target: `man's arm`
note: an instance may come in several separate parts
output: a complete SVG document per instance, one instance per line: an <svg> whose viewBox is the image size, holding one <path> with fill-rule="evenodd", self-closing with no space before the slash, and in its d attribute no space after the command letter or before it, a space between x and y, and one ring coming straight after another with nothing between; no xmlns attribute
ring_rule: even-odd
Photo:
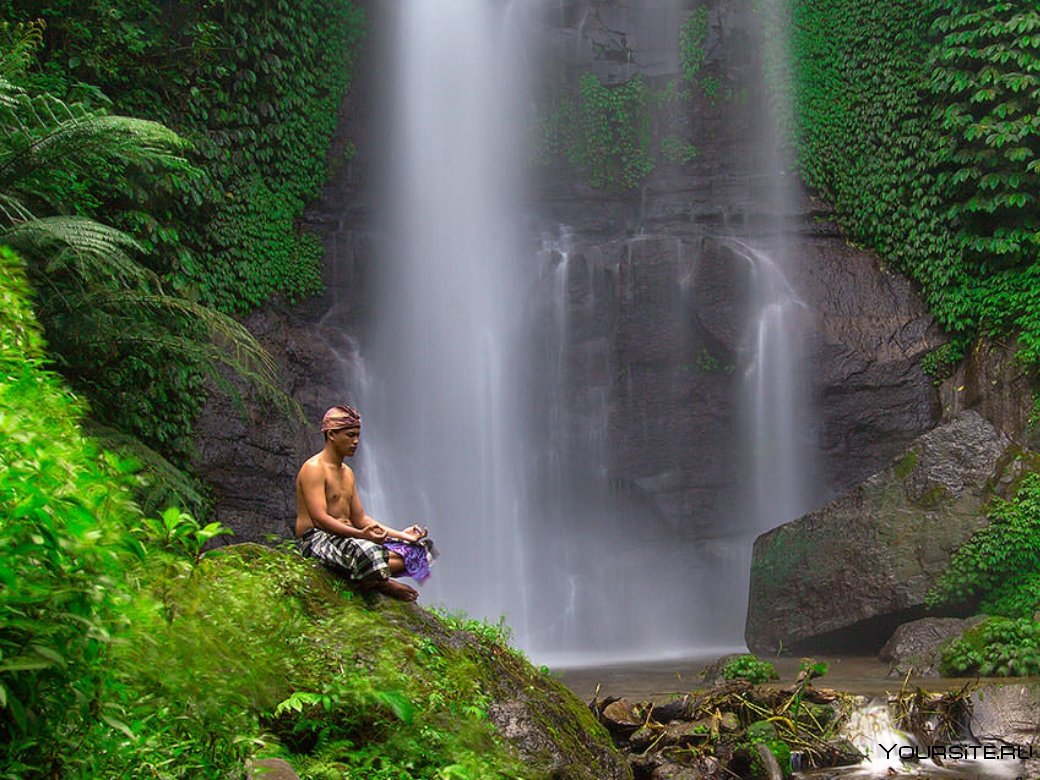
<svg viewBox="0 0 1040 780"><path fill-rule="evenodd" d="M381 541L374 539L370 530L357 527L328 513L325 490L325 477L323 469L315 464L307 463L301 469L299 476L301 492L309 517L315 526L329 533L340 536ZM354 492L356 498L356 488Z"/></svg>
<svg viewBox="0 0 1040 780"><path fill-rule="evenodd" d="M389 534L388 529L365 513L360 500L359 492L355 483L350 502L350 517L355 526L362 531L364 538L381 543L386 541Z"/></svg>
<svg viewBox="0 0 1040 780"><path fill-rule="evenodd" d="M369 516L365 515L365 524L374 523L384 530L388 538L402 541L412 543L416 542L428 535L428 529L415 525L411 526L403 531L399 531L383 524Z"/></svg>

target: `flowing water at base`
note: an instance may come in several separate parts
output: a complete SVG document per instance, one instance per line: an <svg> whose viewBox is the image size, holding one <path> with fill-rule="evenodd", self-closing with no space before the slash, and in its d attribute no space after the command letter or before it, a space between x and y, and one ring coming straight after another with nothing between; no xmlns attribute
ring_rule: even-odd
<svg viewBox="0 0 1040 780"><path fill-rule="evenodd" d="M1028 776L1021 761L1014 759L984 758L979 747L977 759L947 760L940 765L925 756L927 752L915 746L912 738L894 728L887 706L877 702L889 693L897 693L904 684L904 679L888 677L889 665L873 657L819 657L828 664L828 672L818 683L819 688L831 688L864 697L864 704L846 726L846 736L868 757L858 766L795 772L794 777L806 780L878 780L882 778L947 778L951 780L1016 780ZM643 662L574 666L567 666L563 660L554 667L555 676L585 702L597 697L617 696L633 701L667 702L677 695L702 687L701 672L726 652L747 652L742 648L731 648L708 654ZM958 678L910 678L905 684L937 692L963 688L970 680ZM802 661L799 657L773 660L780 678L775 685L792 686ZM905 756L914 755L913 760L901 761L898 756L901 746ZM966 739L956 744L970 746L975 740Z"/></svg>
<svg viewBox="0 0 1040 780"><path fill-rule="evenodd" d="M745 653L745 648L720 648L715 652L649 662L574 666L558 663L553 667L558 678L582 700L590 700L599 684L603 695L619 696L634 700L666 701L676 694L703 687L699 673L725 653ZM819 682L819 687L826 687L866 696L878 696L899 690L903 679L887 677L889 665L871 657L818 657L828 664L828 672ZM801 658L783 658L772 660L780 676L779 685L792 685L801 663ZM910 685L918 683L926 689L938 691L960 688L965 681L952 678L910 679Z"/></svg>

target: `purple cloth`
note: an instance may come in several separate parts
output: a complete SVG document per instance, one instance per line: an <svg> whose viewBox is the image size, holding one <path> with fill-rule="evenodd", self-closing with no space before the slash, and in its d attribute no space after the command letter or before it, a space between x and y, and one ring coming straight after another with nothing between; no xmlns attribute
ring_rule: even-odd
<svg viewBox="0 0 1040 780"><path fill-rule="evenodd" d="M423 582L430 576L429 559L426 547L420 544L415 544L397 541L388 541L383 545L386 549L401 556L404 562L405 573L419 583Z"/></svg>

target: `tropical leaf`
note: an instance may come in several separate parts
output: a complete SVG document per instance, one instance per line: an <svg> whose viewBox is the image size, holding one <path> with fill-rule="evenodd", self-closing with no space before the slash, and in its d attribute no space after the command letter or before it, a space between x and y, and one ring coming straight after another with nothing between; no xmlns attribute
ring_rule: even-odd
<svg viewBox="0 0 1040 780"><path fill-rule="evenodd" d="M70 216L59 216L26 220L15 224L0 233L0 241L12 246L28 259L47 258L46 272L53 272L70 266L89 284L111 283L137 286L157 284L158 280L154 273L134 260L129 252L142 250L140 244L130 236L123 232L86 217ZM30 273L34 270L30 263Z"/></svg>

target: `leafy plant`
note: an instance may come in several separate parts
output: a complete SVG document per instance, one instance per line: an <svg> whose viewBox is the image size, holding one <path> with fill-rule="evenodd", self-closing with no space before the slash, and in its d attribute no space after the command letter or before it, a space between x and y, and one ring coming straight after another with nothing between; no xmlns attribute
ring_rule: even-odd
<svg viewBox="0 0 1040 780"><path fill-rule="evenodd" d="M958 343L948 342L923 356L921 366L923 372L932 378L934 384L939 384L952 375L958 363L964 356L964 350Z"/></svg>
<svg viewBox="0 0 1040 780"><path fill-rule="evenodd" d="M29 306L29 289L21 261L8 249L0 246L0 763L15 774L60 774L70 745L78 743L95 722L111 729L115 714L103 707L105 687L110 678L108 662L117 613L130 591L121 575L128 556L122 541L138 514L130 495L133 465L98 448L77 429L84 408L43 365L43 340Z"/></svg>
<svg viewBox="0 0 1040 780"><path fill-rule="evenodd" d="M200 512L207 506L202 490L176 473L192 456L192 427L211 380L230 393L239 387L217 370L233 351L207 349L211 339L240 347L236 360L265 391L271 391L269 365L213 315L217 312L244 312L279 292L295 299L318 290L321 248L315 236L299 230L300 215L325 181L325 156L365 20L359 8L344 0L316 0L276 4L255 0L229 7L212 2L175 6L155 0L70 2L66 0L0 0L0 18L7 20L0 34L5 83L58 108L100 117L120 114L156 120L137 128L162 129L177 144L161 168L154 159L126 165L102 152L84 166L82 153L36 171L35 192L46 205L29 206L34 213L98 219L118 230L99 234L151 275L143 275L126 263L90 266L131 295L104 295L67 307L65 292L83 281L69 265L60 240L47 258L61 260L61 291L39 286L38 309L59 366L78 391L93 399L96 421L153 471L153 509L172 497ZM176 297L186 305L173 312L139 293ZM37 231L27 238L54 242L58 237Z"/></svg>
<svg viewBox="0 0 1040 780"><path fill-rule="evenodd" d="M772 662L760 660L753 655L747 654L729 661L723 668L723 677L728 680L741 679L757 684L764 683L779 677Z"/></svg>
<svg viewBox="0 0 1040 780"><path fill-rule="evenodd" d="M1040 318L1033 303L1040 292L1040 207L1036 200L1038 168L1033 148L1040 129L1036 92L1040 60L1040 10L1001 0L937 0L881 7L867 0L797 0L792 7L793 26L791 46L795 74L796 138L799 163L806 182L834 205L840 222L852 241L872 248L919 283L934 317L963 344L979 334L1017 337L1023 362L1040 361Z"/></svg>
<svg viewBox="0 0 1040 780"><path fill-rule="evenodd" d="M99 171L111 179L121 172L130 178L136 170L151 170L156 179L194 175L181 155L187 145L175 133L158 123L115 115L81 102L66 102L47 93L29 94L4 78L0 84L0 239L31 259L29 274L37 291L37 313L48 333L49 345L76 385L107 401L97 406L102 419L173 456L184 456L185 448L175 439L198 407L203 374L234 393L234 389L217 367L230 367L288 407L286 397L277 389L272 359L240 324L225 315L190 300L167 293L157 275L136 256L144 247L128 234L76 212L85 191L74 185L87 185ZM29 25L10 44L13 60L0 52L0 74L12 77L39 34ZM151 404L164 403L162 414L149 414Z"/></svg>
<svg viewBox="0 0 1040 780"><path fill-rule="evenodd" d="M706 5L701 5L683 22L679 32L679 55L683 76L689 83L696 83L699 74L704 64L707 55L704 47L708 34L709 10Z"/></svg>
<svg viewBox="0 0 1040 780"><path fill-rule="evenodd" d="M1040 474L1032 473L1023 478L1015 495L1011 500L995 498L988 512L989 523L978 531L953 554L949 566L936 581L927 598L928 605L963 604L979 599L983 610L1012 617L1032 617L1040 605Z"/></svg>
<svg viewBox="0 0 1040 780"><path fill-rule="evenodd" d="M450 611L434 607L430 611L437 615L449 630L466 632L472 634L484 643L509 648L512 637L512 630L507 624L504 615L495 623L469 616L462 610Z"/></svg>
<svg viewBox="0 0 1040 780"><path fill-rule="evenodd" d="M965 632L963 636L944 647L941 657L941 670L944 675L953 676L979 675L984 676L1024 676L1040 674L1040 625L1030 618L1009 619L1005 618L992 618Z"/></svg>

